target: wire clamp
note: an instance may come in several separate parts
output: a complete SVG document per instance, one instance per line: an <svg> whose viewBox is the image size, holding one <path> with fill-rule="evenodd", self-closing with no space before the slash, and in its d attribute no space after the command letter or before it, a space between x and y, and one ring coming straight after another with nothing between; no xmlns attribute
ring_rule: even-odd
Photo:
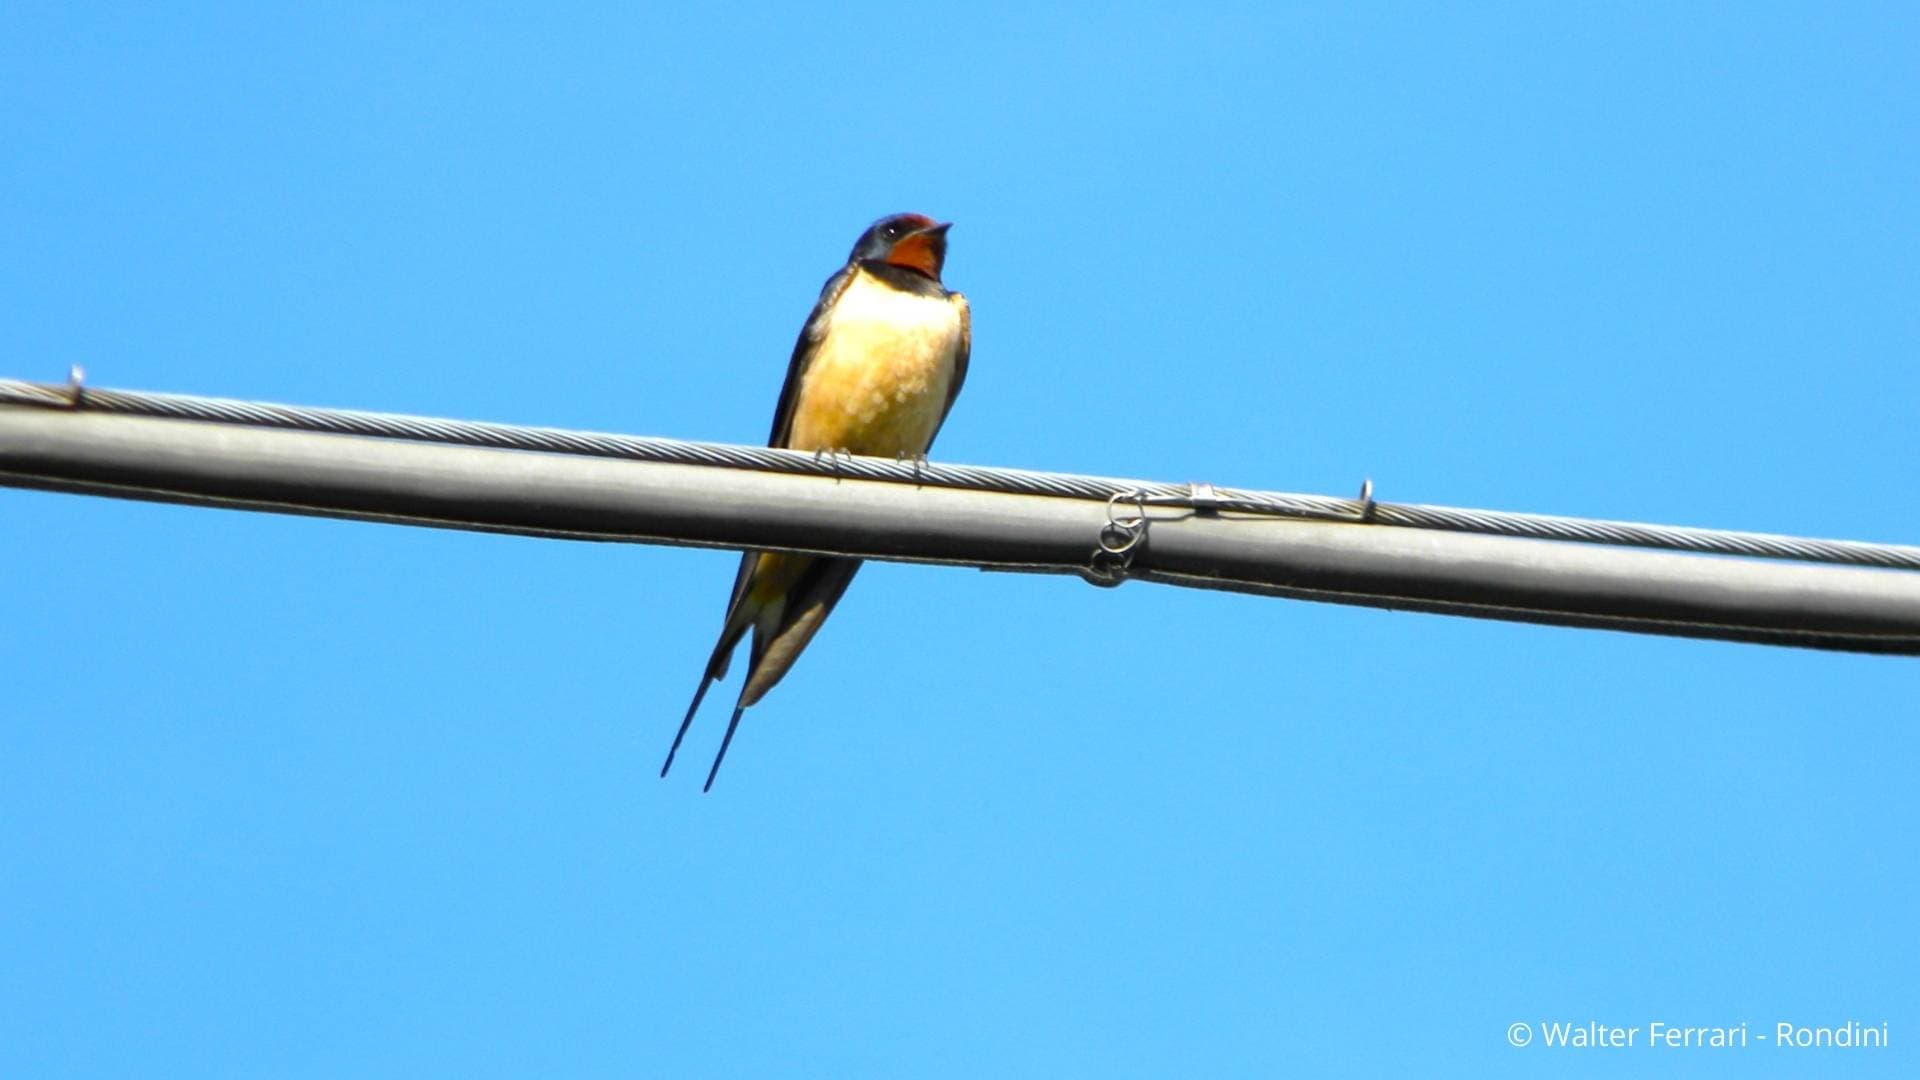
<svg viewBox="0 0 1920 1080"><path fill-rule="evenodd" d="M85 381L85 370L79 363L70 365L67 384L70 407L77 409L83 407L84 403Z"/></svg>
<svg viewBox="0 0 1920 1080"><path fill-rule="evenodd" d="M1220 501L1214 486L1207 482L1189 482L1189 493L1187 497L1187 504L1198 513L1210 515L1217 513L1220 507Z"/></svg>

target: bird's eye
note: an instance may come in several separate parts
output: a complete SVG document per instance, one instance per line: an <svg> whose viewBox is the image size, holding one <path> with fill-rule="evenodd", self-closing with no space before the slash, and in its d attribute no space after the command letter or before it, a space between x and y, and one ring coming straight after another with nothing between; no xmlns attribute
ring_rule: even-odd
<svg viewBox="0 0 1920 1080"><path fill-rule="evenodd" d="M883 231L883 235L890 239L897 239L902 233L902 226L896 222L887 225Z"/></svg>

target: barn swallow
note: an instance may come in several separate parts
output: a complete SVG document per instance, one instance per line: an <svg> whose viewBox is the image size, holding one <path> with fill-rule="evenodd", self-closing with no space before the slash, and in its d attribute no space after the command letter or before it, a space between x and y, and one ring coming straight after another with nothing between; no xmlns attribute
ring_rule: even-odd
<svg viewBox="0 0 1920 1080"><path fill-rule="evenodd" d="M859 236L844 266L828 279L796 342L776 409L768 446L793 450L918 458L928 451L963 384L970 356L970 311L965 297L944 287L941 278L949 226L918 214L897 214L879 219ZM660 773L664 778L709 687L727 673L732 653L749 628L753 633L749 668L703 791L710 789L744 711L759 701L787 672L839 600L860 565L861 560L749 550L742 558L718 640Z"/></svg>

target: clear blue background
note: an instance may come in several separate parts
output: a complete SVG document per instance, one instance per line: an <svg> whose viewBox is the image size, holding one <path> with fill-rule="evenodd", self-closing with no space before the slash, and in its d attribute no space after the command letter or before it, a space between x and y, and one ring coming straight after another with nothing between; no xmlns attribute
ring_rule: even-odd
<svg viewBox="0 0 1920 1080"><path fill-rule="evenodd" d="M697 792L725 714L715 702L668 782L653 775L713 638L735 561L724 552L541 541L1 491L0 1073L9 1076L1915 1075L1920 1063L1917 662L1491 623L1132 585L873 565L788 681L748 719L714 795ZM100 384L741 442L762 438L794 334L817 289L871 217L909 208L956 221L947 276L976 310L974 369L936 459L1350 495L1367 475L1389 499L1920 543L1920 23L1912 6L1657 5L951 11L860 3L693 14L690 7L335 6L328 14L7 4L0 24L0 374L58 381L76 361ZM1562 1051L1507 1046L1509 1023L1890 1024L1882 1051Z"/></svg>

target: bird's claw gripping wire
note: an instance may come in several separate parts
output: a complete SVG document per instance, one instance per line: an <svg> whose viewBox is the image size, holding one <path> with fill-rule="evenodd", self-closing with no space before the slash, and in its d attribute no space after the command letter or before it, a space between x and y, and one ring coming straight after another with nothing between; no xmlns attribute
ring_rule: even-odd
<svg viewBox="0 0 1920 1080"><path fill-rule="evenodd" d="M929 463L928 454L923 451L913 454L903 452L896 455L895 459L897 463L911 463L914 478L917 483L923 478L923 474Z"/></svg>
<svg viewBox="0 0 1920 1080"><path fill-rule="evenodd" d="M814 458L816 465L824 461L830 464L833 477L838 480L845 476L845 467L851 463L854 456L852 452L846 448L836 447L834 448L822 448L814 450Z"/></svg>

